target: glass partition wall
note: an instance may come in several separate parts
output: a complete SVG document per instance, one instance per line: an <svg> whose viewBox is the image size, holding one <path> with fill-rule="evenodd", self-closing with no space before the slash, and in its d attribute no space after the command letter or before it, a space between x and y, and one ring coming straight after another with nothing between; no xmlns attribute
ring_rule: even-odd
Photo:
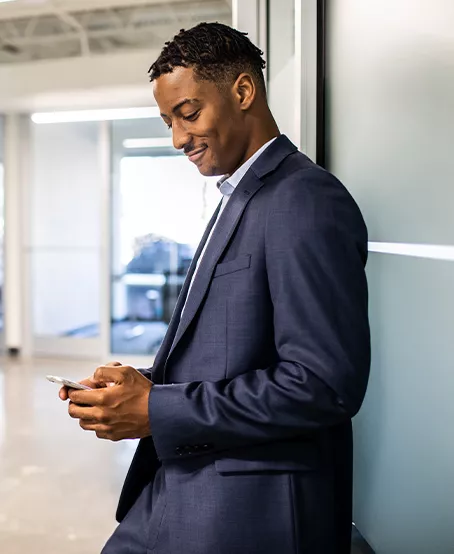
<svg viewBox="0 0 454 554"><path fill-rule="evenodd" d="M162 342L186 274L199 240L221 197L216 185L217 178L204 178L185 156L175 150L168 130L159 118L111 122L112 171L111 190L111 308L110 351L115 354L154 355Z"/></svg>
<svg viewBox="0 0 454 554"><path fill-rule="evenodd" d="M32 123L30 129L30 141L32 170L26 191L29 219L25 243L25 256L30 273L31 311L30 323L33 339L33 350L35 354L95 356L101 355L100 332L100 281L101 239L100 210L102 177L99 154L99 124L95 122L74 122L38 125Z"/></svg>
<svg viewBox="0 0 454 554"><path fill-rule="evenodd" d="M170 133L161 120L157 108L123 110L95 110L63 116L57 113L34 118L27 129L31 163L24 189L25 236L23 254L27 283L24 303L30 313L25 316L31 345L30 354L68 356L104 359L126 355L129 363L138 363L137 356L149 363L161 343L194 252L205 227L221 198L215 179L204 178L188 160L173 148ZM264 49L269 65L267 73L270 104L284 132L313 157L318 157L315 146L318 129L317 78L318 0L284 1L285 17L278 17L274 4L263 0L234 1L229 17L223 11L217 20L235 25ZM278 37L284 35L289 39L280 44Z"/></svg>
<svg viewBox="0 0 454 554"><path fill-rule="evenodd" d="M21 185L23 189L21 208L24 215L24 233L21 254L25 277L24 292L24 352L32 355L70 357L105 360L112 356L138 364L137 356L149 364L162 340L191 260L204 229L221 197L214 179L204 179L190 162L173 148L169 131L161 120L157 108L144 108L37 114L26 120L20 140L30 148L30 165ZM202 3L197 13L201 21L216 21L232 24L232 2L217 1ZM195 16L183 21L174 6L169 6L169 23L163 41L183 27L188 28L199 23ZM234 0L233 5L238 15L246 10L253 20L257 15L252 5ZM149 105L154 104L150 85ZM19 144L17 158L22 156Z"/></svg>
<svg viewBox="0 0 454 554"><path fill-rule="evenodd" d="M32 353L36 355L65 355L90 358L99 358L110 353L153 357L161 343L194 252L205 227L221 198L214 178L204 178L185 156L175 150L168 130L155 110L150 108L151 117L100 121L30 123L29 132L32 167L31 177L26 184L27 212L29 218L25 235L24 258L30 274L29 285L31 302L30 325L32 333ZM109 298L107 334L103 301ZM106 278L105 263L111 268Z"/></svg>

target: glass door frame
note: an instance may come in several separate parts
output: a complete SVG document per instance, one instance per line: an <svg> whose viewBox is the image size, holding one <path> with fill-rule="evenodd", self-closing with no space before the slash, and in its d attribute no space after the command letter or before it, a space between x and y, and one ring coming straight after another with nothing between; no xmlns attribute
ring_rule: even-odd
<svg viewBox="0 0 454 554"><path fill-rule="evenodd" d="M85 338L35 335L33 328L33 294L31 252L28 246L31 229L31 205L29 201L31 190L30 176L22 164L20 172L17 168L19 157L30 153L31 113L20 116L12 116L13 122L17 129L18 142L16 146L11 145L11 150L21 147L17 152L17 160L9 159L9 163L14 163L18 172L16 176L20 185L20 224L22 228L19 244L21 273L22 277L21 290L22 306L21 311L23 315L19 324L22 338L20 352L26 356L84 359L104 363L114 360L138 367L148 367L152 365L153 357L112 354L110 345L111 299L112 290L110 270L111 266L112 230L113 216L112 209L111 167L112 161L111 138L111 121L97 121L98 137L97 154L100 173L100 207L99 211L100 231L100 269L98 278L100 283L99 316L99 336L94 338ZM14 218L12 213L10 219Z"/></svg>
<svg viewBox="0 0 454 554"><path fill-rule="evenodd" d="M100 141L101 145L100 150L102 173L101 206L102 239L101 280L101 296L100 300L101 314L100 336L102 351L102 358L107 361L116 361L139 368L147 368L153 366L154 356L145 356L126 354L113 354L111 346L112 298L113 290L112 281L113 243L114 237L113 226L116 213L114 209L114 194L112 165L114 157L112 145L112 122L104 120L101 124Z"/></svg>
<svg viewBox="0 0 454 554"><path fill-rule="evenodd" d="M326 24L326 0L295 0L295 46L297 77L296 92L297 123L300 139L299 148L317 163L323 167L325 163L325 50Z"/></svg>
<svg viewBox="0 0 454 554"><path fill-rule="evenodd" d="M282 0L280 7L271 0L266 0L267 25L266 44L268 75L267 73L269 104L282 133L286 134L301 150L322 167L325 162L324 129L325 104L324 99L325 77L325 0Z"/></svg>

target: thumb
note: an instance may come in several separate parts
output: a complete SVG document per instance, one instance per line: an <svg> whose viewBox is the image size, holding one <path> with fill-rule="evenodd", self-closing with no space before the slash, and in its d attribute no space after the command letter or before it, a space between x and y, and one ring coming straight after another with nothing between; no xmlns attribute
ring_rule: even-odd
<svg viewBox="0 0 454 554"><path fill-rule="evenodd" d="M124 373L122 369L123 366L117 362L113 362L113 363L98 367L94 373L93 379L97 382L104 383L112 383L119 384L124 382Z"/></svg>

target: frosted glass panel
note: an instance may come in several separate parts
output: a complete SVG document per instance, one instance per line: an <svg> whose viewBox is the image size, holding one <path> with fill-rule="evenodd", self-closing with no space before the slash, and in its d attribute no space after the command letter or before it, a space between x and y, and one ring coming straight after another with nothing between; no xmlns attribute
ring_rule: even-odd
<svg viewBox="0 0 454 554"><path fill-rule="evenodd" d="M40 293L35 295L33 305L35 334L41 336L56 336L91 337L99 333L99 279L95 278L100 272L100 257L98 251L90 249L72 250L57 249L50 251L46 250L35 252L31 257L31 263L33 279L32 283L34 291Z"/></svg>
<svg viewBox="0 0 454 554"><path fill-rule="evenodd" d="M454 129L454 3L450 0L384 0L378 3L359 0L333 0L327 3L327 142L328 166L350 189L364 213L372 241L377 242L454 246L454 157L452 153ZM454 262L372 253L369 262L370 312L373 348L371 378L365 403L354 423L355 434L354 517L358 528L378 554L452 554L454 550L454 332Z"/></svg>
<svg viewBox="0 0 454 554"><path fill-rule="evenodd" d="M452 429L454 420L454 358L453 347L454 325L454 295L451 290L454 279L454 263L396 256L373 254L370 259L368 269L373 357L370 385L364 406L355 421L355 523L378 554L452 554L454 550L454 437Z"/></svg>
<svg viewBox="0 0 454 554"><path fill-rule="evenodd" d="M329 164L352 190L365 215L372 241L454 244L454 227L451 223L454 203L454 157L452 153L454 126L454 2L450 0L386 0L379 2L366 2L362 0L334 0L328 3L328 40L327 109L329 141L327 145Z"/></svg>
<svg viewBox="0 0 454 554"><path fill-rule="evenodd" d="M101 170L99 162L99 123L84 123L32 125L33 168L32 207L32 230L29 240L31 246L36 248L63 246L70 248L100 246L100 182Z"/></svg>
<svg viewBox="0 0 454 554"><path fill-rule="evenodd" d="M101 169L99 159L99 124L90 122L47 125L33 125L31 135L33 158L32 179L30 185L30 234L26 238L30 260L33 307L33 331L35 336L93 338L100 335L100 290L101 227L100 216L101 186Z"/></svg>

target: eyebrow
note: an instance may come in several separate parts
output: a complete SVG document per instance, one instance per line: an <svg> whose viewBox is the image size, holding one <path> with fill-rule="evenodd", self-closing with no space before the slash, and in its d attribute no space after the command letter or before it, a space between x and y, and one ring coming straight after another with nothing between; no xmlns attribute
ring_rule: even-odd
<svg viewBox="0 0 454 554"><path fill-rule="evenodd" d="M183 105L188 104L193 104L199 102L197 98L193 99L186 98L177 104L172 108L172 113L174 113L174 114L179 110L180 110ZM162 113L161 112L161 116L164 117L168 117L166 114Z"/></svg>

